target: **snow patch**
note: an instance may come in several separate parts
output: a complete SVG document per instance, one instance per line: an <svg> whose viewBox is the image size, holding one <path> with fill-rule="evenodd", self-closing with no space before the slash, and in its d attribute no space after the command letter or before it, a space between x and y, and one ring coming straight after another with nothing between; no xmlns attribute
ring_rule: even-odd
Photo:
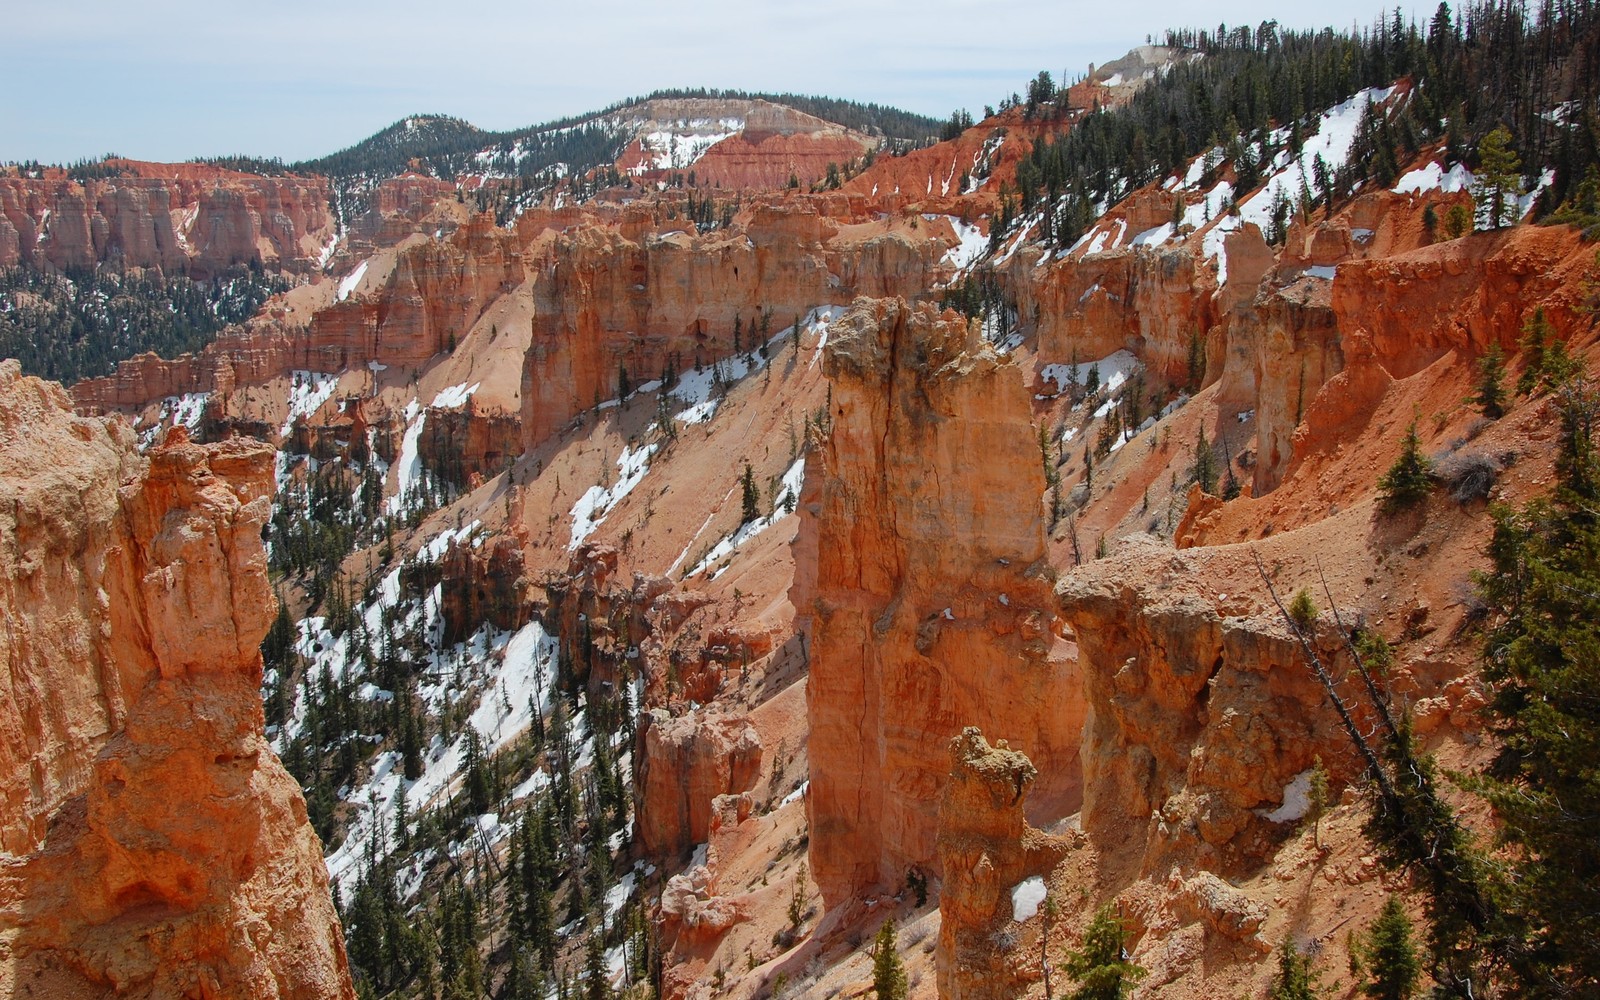
<svg viewBox="0 0 1600 1000"><path fill-rule="evenodd" d="M337 388L340 376L335 374L296 370L291 373L292 381L288 402L288 412L280 430L280 437L287 437L290 433L297 417L312 415L325 404Z"/></svg>
<svg viewBox="0 0 1600 1000"><path fill-rule="evenodd" d="M473 383L469 386L465 383L443 389L436 395L431 405L437 409L455 409L464 406L467 401L478 389L481 383Z"/></svg>
<svg viewBox="0 0 1600 1000"><path fill-rule="evenodd" d="M649 470L649 460L659 447L658 443L652 442L639 449L625 448L617 463L620 475L611 487L591 486L572 508L570 513L573 522L569 551L574 550L595 531L612 509L635 488Z"/></svg>
<svg viewBox="0 0 1600 1000"><path fill-rule="evenodd" d="M341 280L336 293L336 301L345 301L353 293L364 277L371 261L369 259L361 262L351 273Z"/></svg>
<svg viewBox="0 0 1600 1000"><path fill-rule="evenodd" d="M1047 890L1043 877L1033 876L1019 883L1011 889L1013 909L1013 920L1017 922L1027 921L1037 914L1047 895Z"/></svg>
<svg viewBox="0 0 1600 1000"><path fill-rule="evenodd" d="M1310 810L1310 792L1312 769L1307 769L1293 777L1284 789L1282 803L1276 810L1256 810L1258 814L1275 823L1281 823L1297 821L1305 817Z"/></svg>
<svg viewBox="0 0 1600 1000"><path fill-rule="evenodd" d="M774 499L774 509L772 513L742 525L732 534L722 539L693 567L685 573L685 578L695 576L729 556L787 514L790 502L797 503L804 476L805 458L796 460L784 474L778 491Z"/></svg>

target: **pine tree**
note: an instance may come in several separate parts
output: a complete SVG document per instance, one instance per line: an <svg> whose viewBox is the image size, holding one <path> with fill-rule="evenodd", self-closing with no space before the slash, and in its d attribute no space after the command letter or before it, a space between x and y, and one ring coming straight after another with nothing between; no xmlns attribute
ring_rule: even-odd
<svg viewBox="0 0 1600 1000"><path fill-rule="evenodd" d="M612 995L605 960L601 935L597 931L590 934L586 949L585 972L586 987L584 993L585 1000L611 1000Z"/></svg>
<svg viewBox="0 0 1600 1000"><path fill-rule="evenodd" d="M1490 616L1485 645L1485 676L1494 687L1489 708L1504 748L1482 787L1500 820L1500 835L1515 853L1511 908L1526 915L1529 963L1515 970L1524 992L1546 996L1553 982L1578 992L1600 990L1600 838L1595 837L1595 808L1600 798L1600 670L1600 470L1592 438L1600 417L1600 399L1582 379L1559 391L1561 438L1557 458L1558 486L1552 498L1534 500L1522 508L1492 507L1495 526L1489 549L1493 570L1479 582Z"/></svg>
<svg viewBox="0 0 1600 1000"><path fill-rule="evenodd" d="M1193 454L1193 461L1187 478L1190 483L1198 483L1204 493L1215 495L1218 481L1218 470L1215 456L1202 428L1198 430L1197 440Z"/></svg>
<svg viewBox="0 0 1600 1000"><path fill-rule="evenodd" d="M904 966L898 952L898 940L892 916L881 925L874 942L873 959L873 985L877 1000L905 1000L908 993L908 981Z"/></svg>
<svg viewBox="0 0 1600 1000"><path fill-rule="evenodd" d="M759 489L756 484L751 464L746 461L741 479L742 498L741 515L741 525L752 523L760 518L760 496Z"/></svg>
<svg viewBox="0 0 1600 1000"><path fill-rule="evenodd" d="M1505 368L1504 356L1497 341L1479 360L1478 366L1479 372L1478 390L1473 400L1483 415L1491 419L1497 419L1504 415L1505 389L1503 384Z"/></svg>
<svg viewBox="0 0 1600 1000"><path fill-rule="evenodd" d="M1205 345L1198 331L1191 333L1188 346L1187 365L1187 387L1191 394L1199 391L1204 381L1206 366Z"/></svg>
<svg viewBox="0 0 1600 1000"><path fill-rule="evenodd" d="M488 771L483 755L481 741L475 728L469 725L466 729L464 757L467 795L466 804L470 814L476 816L489 812L491 804L491 788Z"/></svg>
<svg viewBox="0 0 1600 1000"><path fill-rule="evenodd" d="M1519 342L1519 350L1524 366L1516 385L1516 394L1527 395L1533 393L1539 386L1546 370L1546 355L1554 329L1546 317L1543 307L1538 307L1524 324Z"/></svg>
<svg viewBox="0 0 1600 1000"><path fill-rule="evenodd" d="M1319 850L1323 849L1320 837L1320 822L1326 811L1329 801L1329 776L1325 768L1321 756L1316 756L1309 778L1308 789L1308 808L1305 819L1312 824L1314 846Z"/></svg>
<svg viewBox="0 0 1600 1000"><path fill-rule="evenodd" d="M1278 968L1273 978L1268 1000L1315 1000L1322 995L1320 975L1315 968L1312 957L1299 951L1291 938L1280 947L1278 954Z"/></svg>
<svg viewBox="0 0 1600 1000"><path fill-rule="evenodd" d="M1415 419L1407 428L1400 455L1378 482L1381 505L1385 511L1392 512L1408 507L1425 500L1432 488L1432 462L1422 454Z"/></svg>
<svg viewBox="0 0 1600 1000"><path fill-rule="evenodd" d="M1512 136L1504 126L1499 126L1485 136L1478 148L1479 167L1475 182L1475 199L1484 228L1497 229L1518 222L1518 200L1521 193L1520 161L1515 151L1511 148Z"/></svg>
<svg viewBox="0 0 1600 1000"><path fill-rule="evenodd" d="M1098 910L1086 931L1082 948L1068 953L1063 967L1079 985L1069 996L1070 1000L1121 1000L1131 993L1138 979L1145 975L1145 970L1130 961L1126 949L1126 930L1113 905L1108 903Z"/></svg>
<svg viewBox="0 0 1600 1000"><path fill-rule="evenodd" d="M1352 965L1366 981L1360 985L1364 994L1376 1000L1408 1000L1414 993L1421 975L1421 964L1413 938L1412 924L1398 898L1390 896L1378 918L1363 936L1352 937Z"/></svg>

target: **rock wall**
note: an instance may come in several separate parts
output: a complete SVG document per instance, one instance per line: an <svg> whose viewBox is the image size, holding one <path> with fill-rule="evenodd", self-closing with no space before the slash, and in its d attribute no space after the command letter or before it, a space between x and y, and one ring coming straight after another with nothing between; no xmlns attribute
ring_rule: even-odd
<svg viewBox="0 0 1600 1000"><path fill-rule="evenodd" d="M803 490L793 600L799 627L810 634L809 720L811 872L829 906L874 887L899 887L910 865L936 870L937 803L949 769L943 744L971 724L1026 751L1041 768L1034 815L1054 820L1075 810L1079 794L1078 747L1083 716L1076 680L1057 643L1040 505L1045 484L1021 369L992 351L959 316L895 300L860 301L832 329L823 364L832 383L831 432L816 448Z"/></svg>
<svg viewBox="0 0 1600 1000"><path fill-rule="evenodd" d="M70 388L78 407L90 412L137 409L165 396L193 392L227 392L299 371L340 372L376 363L409 372L425 367L467 334L489 304L516 287L525 277L520 253L512 237L480 215L446 240L419 242L400 250L393 270L381 290L368 296L354 296L318 311L306 327L289 327L267 315L243 327L226 331L202 351L167 360L148 353L120 363L116 375L79 382Z"/></svg>
<svg viewBox="0 0 1600 1000"><path fill-rule="evenodd" d="M760 774L763 747L753 726L742 716L712 714L711 710L693 711L676 717L663 708L641 714L636 740L637 777L634 786L639 841L648 857L678 859L709 837L714 798L721 795L736 795L753 788Z"/></svg>
<svg viewBox="0 0 1600 1000"><path fill-rule="evenodd" d="M1243 553L1169 549L1143 539L1130 542L1115 558L1088 563L1062 578L1057 590L1062 612L1076 634L1088 711L1083 741L1083 830L1101 850L1141 876L1161 878L1174 865L1226 873L1250 867L1267 855L1281 828L1265 816L1285 803L1287 786L1321 754L1335 768L1347 746L1324 693L1274 612L1258 612L1255 596L1233 608L1212 590L1213 560L1236 561Z"/></svg>
<svg viewBox="0 0 1600 1000"><path fill-rule="evenodd" d="M79 270L115 260L128 267L157 267L207 278L235 265L256 264L302 273L315 269L322 249L338 230L330 209L328 179L314 176L267 177L193 165L142 164L125 161L122 176L76 182L61 175L41 179L0 177L0 267L24 264Z"/></svg>
<svg viewBox="0 0 1600 1000"><path fill-rule="evenodd" d="M1008 748L1004 740L991 749L979 729L969 727L949 742L950 772L939 807L938 857L945 877L940 896L940 929L936 955L938 994L941 1000L1009 1000L1022 994L1028 981L1018 975L1016 956L996 944L997 933L1014 924L1013 889L1030 876L1043 879L1066 852L1066 843L1029 826L1023 814L1028 790L1039 775L1027 756Z"/></svg>
<svg viewBox="0 0 1600 1000"><path fill-rule="evenodd" d="M245 996L275 998L353 997L319 843L308 823L302 796L263 738L260 645L274 610L260 533L269 513L274 459L268 446L242 440L202 448L178 433L143 458L125 422L73 417L69 397L56 385L21 376L16 361L0 368L0 616L8 623L0 638L0 844L0 994L21 998Z"/></svg>
<svg viewBox="0 0 1600 1000"><path fill-rule="evenodd" d="M694 240L643 235L636 242L614 227L581 227L559 238L546 255L533 284L534 312L532 343L524 365L521 395L525 446L531 448L596 401L615 397L618 368L624 366L637 382L657 377L671 358L680 372L733 354L733 323L740 318L744 349L750 349L763 311L770 310L769 334L775 334L814 306L848 303L856 294L919 296L932 284L944 244L887 235L854 244L835 239L839 227L805 202L793 206L756 209L743 232Z"/></svg>

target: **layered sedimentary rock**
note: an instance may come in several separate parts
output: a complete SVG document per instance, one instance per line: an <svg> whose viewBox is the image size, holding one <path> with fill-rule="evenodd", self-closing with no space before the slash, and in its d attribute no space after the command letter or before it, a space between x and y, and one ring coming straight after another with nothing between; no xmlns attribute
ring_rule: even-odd
<svg viewBox="0 0 1600 1000"><path fill-rule="evenodd" d="M676 717L663 708L642 714L636 738L637 774L634 786L639 842L650 857L675 858L686 854L694 845L708 840L715 798L722 795L735 795L753 788L761 770L762 746L754 728L743 716L725 716L697 710Z"/></svg>
<svg viewBox="0 0 1600 1000"><path fill-rule="evenodd" d="M841 167L876 147L879 140L789 107L762 100L681 98L651 100L616 113L616 120L638 134L615 163L621 172L650 179L693 172L699 187L731 190L741 188L784 189L792 178L807 186L824 177L830 163Z"/></svg>
<svg viewBox="0 0 1600 1000"><path fill-rule="evenodd" d="M418 439L419 455L424 467L446 482L461 486L483 481L501 473L522 453L521 421L518 414L480 406L473 397L459 408L444 407L428 409L423 432Z"/></svg>
<svg viewBox="0 0 1600 1000"><path fill-rule="evenodd" d="M126 424L72 416L69 397L55 385L20 376L16 361L0 362L0 512L0 659L6 664L0 708L0 837L0 993L21 998L235 996L314 999L353 996L320 850L297 786L271 752L262 734L260 644L274 609L260 534L270 512L273 460L269 447L242 440L204 447L190 444L181 432L142 458Z"/></svg>
<svg viewBox="0 0 1600 1000"><path fill-rule="evenodd" d="M912 865L936 870L937 803L949 769L943 744L971 724L1026 751L1041 770L1034 815L1054 820L1074 810L1079 793L1077 749L1083 715L1075 680L1057 646L1040 502L1045 486L1021 372L1013 362L994 353L959 316L894 300L861 301L833 327L823 363L832 382L831 433L815 450L801 500L802 522L795 553L797 626L810 633L810 853L813 876L830 905L873 887L899 886Z"/></svg>
<svg viewBox="0 0 1600 1000"><path fill-rule="evenodd" d="M1322 754L1331 762L1344 743L1323 691L1275 614L1227 606L1208 584L1210 560L1238 560L1243 553L1174 552L1154 542L1134 540L1114 559L1091 562L1062 578L1057 590L1062 612L1076 633L1088 711L1083 744L1083 829L1104 852L1124 857L1143 875L1160 877L1174 864L1220 870L1260 860L1274 840L1274 822L1264 816L1285 804L1288 785Z"/></svg>
<svg viewBox="0 0 1600 1000"><path fill-rule="evenodd" d="M1065 853L1065 843L1029 826L1024 816L1025 799L1038 774L1026 755L1008 748L1003 740L991 748L978 729L969 727L949 742L950 771L939 808L938 857L945 876L940 896L940 932L936 956L939 996L944 1000L1008 1000L1021 994L1027 981L1018 976L1015 956L996 944L997 936L1017 915L1013 900L1013 889L1029 877L1043 879Z"/></svg>
<svg viewBox="0 0 1600 1000"><path fill-rule="evenodd" d="M524 570L525 537L511 533L497 536L480 545L452 544L440 559L441 580L440 605L446 643L464 641L484 623L505 631L518 630L531 619L532 609L524 594L528 583Z"/></svg>
<svg viewBox="0 0 1600 1000"><path fill-rule="evenodd" d="M286 375L293 371L342 372L375 364L413 373L451 349L472 327L490 304L520 283L524 275L520 254L512 238L481 216L445 241L418 242L401 249L381 289L369 295L356 295L320 310L306 327L285 326L269 316L252 321L248 327L225 331L205 350L168 360L147 353L120 363L116 375L79 382L71 388L79 407L92 412L137 408L165 396L198 392L226 392Z"/></svg>
<svg viewBox="0 0 1600 1000"><path fill-rule="evenodd" d="M753 349L763 334L774 335L814 306L849 302L854 295L917 295L931 284L945 247L941 242L909 240L895 233L851 244L835 239L839 227L806 202L754 210L743 233L702 238L642 236L636 242L618 228L582 227L558 239L533 282L534 312L532 342L524 367L521 394L525 445L533 447L583 409L615 396L619 369L626 368L636 383L660 375L669 362L681 373L732 354L737 319L743 350Z"/></svg>
<svg viewBox="0 0 1600 1000"><path fill-rule="evenodd" d="M1097 256L1070 266L1058 267L1034 274L1041 252L1030 249L1013 257L1009 273L1014 283L1019 318L1036 329L1038 357L1045 362L1091 361L1124 349L1133 350L1151 371L1176 382L1184 379L1190 336L1204 336L1219 320L1210 279L1189 249L1131 250Z"/></svg>
<svg viewBox="0 0 1600 1000"><path fill-rule="evenodd" d="M331 213L327 178L297 176L267 177L189 164L173 165L110 161L122 175L76 182L53 170L47 178L0 178L0 266L23 264L81 270L109 260L131 267L159 267L206 277L238 265L259 264L300 272L311 270L337 228Z"/></svg>

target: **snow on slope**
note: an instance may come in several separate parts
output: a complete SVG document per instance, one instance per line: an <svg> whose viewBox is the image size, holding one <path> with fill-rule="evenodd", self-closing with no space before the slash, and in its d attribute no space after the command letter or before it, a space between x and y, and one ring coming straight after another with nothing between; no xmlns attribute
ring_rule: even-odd
<svg viewBox="0 0 1600 1000"><path fill-rule="evenodd" d="M795 461L785 473L773 502L774 510L767 515L741 525L734 533L722 539L693 567L685 573L685 578L700 574L732 554L786 515L797 502L804 476L805 460L802 456ZM710 578L715 580L727 567L721 567Z"/></svg>

